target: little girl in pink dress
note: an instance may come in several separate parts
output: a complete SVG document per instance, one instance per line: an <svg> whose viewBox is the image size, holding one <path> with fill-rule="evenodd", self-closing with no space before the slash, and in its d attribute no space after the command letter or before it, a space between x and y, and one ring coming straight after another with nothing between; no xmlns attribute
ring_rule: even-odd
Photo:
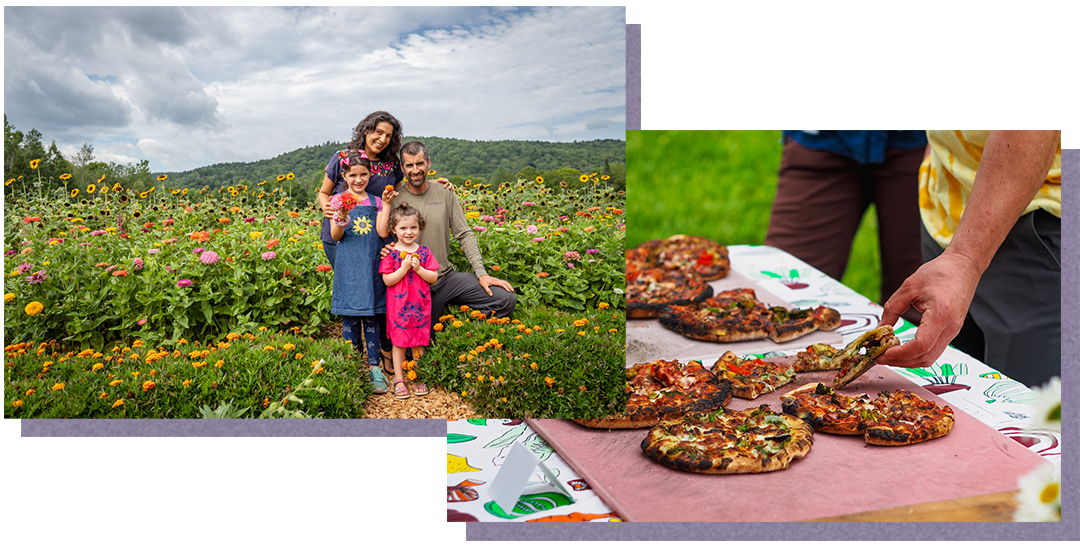
<svg viewBox="0 0 1080 549"><path fill-rule="evenodd" d="M393 344L392 356L394 367L394 396L399 399L409 398L411 392L404 379L403 365L407 348L412 347L414 359L421 356L424 348L430 343L431 309L430 285L437 281L439 265L429 249L417 243L420 232L424 227L424 221L419 211L405 203L390 211L387 222L380 217L377 229L380 236L395 235L397 240L392 249L381 261L379 270L387 287L387 331ZM428 393L428 387L422 382L415 382L411 388L413 394L420 396ZM397 193L389 189L383 196L384 202L389 194L391 201ZM410 371L410 378L415 379L415 373Z"/></svg>

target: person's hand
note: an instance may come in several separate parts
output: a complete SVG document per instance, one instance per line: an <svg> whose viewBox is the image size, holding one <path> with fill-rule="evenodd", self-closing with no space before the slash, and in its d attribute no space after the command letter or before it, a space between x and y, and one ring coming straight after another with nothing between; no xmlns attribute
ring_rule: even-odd
<svg viewBox="0 0 1080 549"><path fill-rule="evenodd" d="M390 243L385 245L380 251L380 259L385 257L392 252L394 244Z"/></svg>
<svg viewBox="0 0 1080 549"><path fill-rule="evenodd" d="M333 220L335 218L336 212L330 205L329 200L327 200L326 204L321 207L324 213L325 218Z"/></svg>
<svg viewBox="0 0 1080 549"><path fill-rule="evenodd" d="M442 184L445 189L452 191L456 188L454 186L447 178L440 178L432 181L436 183Z"/></svg>
<svg viewBox="0 0 1080 549"><path fill-rule="evenodd" d="M981 273L972 260L958 253L951 253L947 250L942 255L925 264L909 277L884 305L884 312L879 326L893 325L910 305L923 314L914 338L900 346L891 348L879 357L878 363L905 368L928 368L939 358L953 338L959 333L978 283Z"/></svg>
<svg viewBox="0 0 1080 549"><path fill-rule="evenodd" d="M397 195L401 194L396 191L392 185L387 185L384 189L382 196L382 200L384 204L390 204Z"/></svg>
<svg viewBox="0 0 1080 549"><path fill-rule="evenodd" d="M410 268L414 271L418 271L421 266L418 256L414 254L410 254L409 259Z"/></svg>
<svg viewBox="0 0 1080 549"><path fill-rule="evenodd" d="M340 225L345 223L347 219L347 214L343 215L341 210L331 210L332 215L330 216L335 223Z"/></svg>
<svg viewBox="0 0 1080 549"><path fill-rule="evenodd" d="M479 282L482 287L490 297L492 293L489 287L492 286L496 286L501 287L514 294L514 289L510 283L504 280L493 277L489 275L478 277Z"/></svg>

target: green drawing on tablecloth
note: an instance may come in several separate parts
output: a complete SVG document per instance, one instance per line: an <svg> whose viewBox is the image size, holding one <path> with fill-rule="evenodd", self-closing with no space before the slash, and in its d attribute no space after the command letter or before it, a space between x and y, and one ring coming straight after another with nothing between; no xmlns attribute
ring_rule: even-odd
<svg viewBox="0 0 1080 549"><path fill-rule="evenodd" d="M484 446L486 448L491 448L507 446L517 439L520 435L524 433L527 427L525 424L520 424L510 429L501 436Z"/></svg>
<svg viewBox="0 0 1080 549"><path fill-rule="evenodd" d="M468 442L476 439L476 436L460 434L456 433L447 433L447 443L452 444Z"/></svg>
<svg viewBox="0 0 1080 549"><path fill-rule="evenodd" d="M797 290L807 288L809 285L798 280L802 274L796 269L789 269L787 276L774 272L766 270L759 271L766 278L776 279L789 288L793 290Z"/></svg>
<svg viewBox="0 0 1080 549"><path fill-rule="evenodd" d="M1032 402L1034 399L1034 394L1023 384L1010 379L1006 379L995 383L984 391L984 396L987 398L986 403L1003 402L1017 403Z"/></svg>
<svg viewBox="0 0 1080 549"><path fill-rule="evenodd" d="M1010 379L1002 373L998 372L988 372L980 375L979 377L989 379Z"/></svg>
<svg viewBox="0 0 1080 549"><path fill-rule="evenodd" d="M559 492L546 492L542 493L532 494L522 496L512 510L516 515L505 512L496 502L490 501L484 505L485 510L497 517L505 519L512 519L542 511L545 511L574 503L571 499Z"/></svg>
<svg viewBox="0 0 1080 549"><path fill-rule="evenodd" d="M471 419L468 419L467 422L474 425L485 426L486 426L486 419L480 419L475 418Z"/></svg>

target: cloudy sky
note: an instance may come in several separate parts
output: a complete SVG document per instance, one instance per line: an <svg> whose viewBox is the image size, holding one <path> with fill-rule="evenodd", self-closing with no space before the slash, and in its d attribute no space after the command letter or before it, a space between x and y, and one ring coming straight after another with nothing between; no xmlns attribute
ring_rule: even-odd
<svg viewBox="0 0 1080 549"><path fill-rule="evenodd" d="M450 7L359 8L4 7L4 110L10 123L23 132L35 128L70 157L85 142L92 142L97 160L127 163L147 158L153 171L180 171L219 162L260 160L307 146L349 140L352 128L369 112L386 109L402 121L405 135L487 140L503 139L565 141L625 137L625 8L619 7L512 8Z"/></svg>

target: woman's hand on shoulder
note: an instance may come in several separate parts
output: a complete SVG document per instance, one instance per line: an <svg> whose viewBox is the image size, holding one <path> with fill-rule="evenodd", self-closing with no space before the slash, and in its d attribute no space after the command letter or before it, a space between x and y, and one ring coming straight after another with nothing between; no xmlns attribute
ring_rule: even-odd
<svg viewBox="0 0 1080 549"><path fill-rule="evenodd" d="M385 245L380 251L380 259L385 257L393 251L394 244L390 243Z"/></svg>
<svg viewBox="0 0 1080 549"><path fill-rule="evenodd" d="M433 181L442 185L446 190L453 191L455 188L453 184L449 180L445 178L440 178Z"/></svg>

